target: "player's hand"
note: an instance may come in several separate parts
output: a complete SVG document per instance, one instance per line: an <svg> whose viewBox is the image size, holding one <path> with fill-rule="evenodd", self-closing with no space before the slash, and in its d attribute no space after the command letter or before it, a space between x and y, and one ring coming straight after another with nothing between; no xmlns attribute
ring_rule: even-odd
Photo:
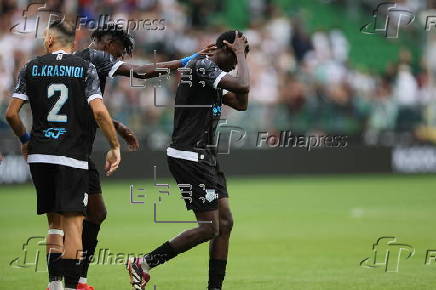
<svg viewBox="0 0 436 290"><path fill-rule="evenodd" d="M29 151L29 142L26 143L21 145L21 151L23 156L26 162L28 157Z"/></svg>
<svg viewBox="0 0 436 290"><path fill-rule="evenodd" d="M197 53L203 56L209 56L213 55L213 54L216 49L217 48L215 44L210 44L204 48Z"/></svg>
<svg viewBox="0 0 436 290"><path fill-rule="evenodd" d="M247 47L248 43L247 39L245 35L239 36L238 35L238 31L235 31L235 39L233 43L230 43L225 40L223 42L226 46L232 50L235 54L241 53L245 53L245 48Z"/></svg>
<svg viewBox="0 0 436 290"><path fill-rule="evenodd" d="M120 149L118 146L117 148L109 150L106 155L106 161L105 166L106 176L110 176L118 167L121 161L121 158Z"/></svg>
<svg viewBox="0 0 436 290"><path fill-rule="evenodd" d="M117 128L118 134L124 139L128 146L128 150L131 151L136 151L138 150L140 146L139 141L135 135L134 134L132 130L125 126L119 126L121 127Z"/></svg>
<svg viewBox="0 0 436 290"><path fill-rule="evenodd" d="M138 150L140 146L139 142L136 136L132 133L129 133L125 136L123 136L124 141L125 140L128 145L128 150L131 151L138 151Z"/></svg>

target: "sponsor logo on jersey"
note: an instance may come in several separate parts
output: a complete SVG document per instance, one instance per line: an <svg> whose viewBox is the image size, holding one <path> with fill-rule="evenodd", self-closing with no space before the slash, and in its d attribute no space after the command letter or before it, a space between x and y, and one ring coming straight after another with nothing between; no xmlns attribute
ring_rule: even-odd
<svg viewBox="0 0 436 290"><path fill-rule="evenodd" d="M43 131L45 137L57 140L59 137L67 132L65 128L49 128Z"/></svg>

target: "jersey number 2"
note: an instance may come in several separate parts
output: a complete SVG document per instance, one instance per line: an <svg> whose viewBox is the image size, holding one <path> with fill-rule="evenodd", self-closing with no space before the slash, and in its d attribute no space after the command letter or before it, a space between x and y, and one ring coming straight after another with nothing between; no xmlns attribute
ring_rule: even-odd
<svg viewBox="0 0 436 290"><path fill-rule="evenodd" d="M52 122L67 122L67 116L58 114L61 109L62 106L64 105L68 98L68 88L63 84L58 83L56 84L51 84L48 88L48 98L50 98L54 95L56 91L60 91L60 95L59 100L58 100L50 111L47 117L47 121Z"/></svg>

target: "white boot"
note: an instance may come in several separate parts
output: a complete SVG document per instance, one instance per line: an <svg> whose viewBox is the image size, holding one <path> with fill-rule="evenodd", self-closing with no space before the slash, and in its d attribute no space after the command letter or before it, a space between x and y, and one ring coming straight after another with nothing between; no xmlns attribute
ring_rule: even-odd
<svg viewBox="0 0 436 290"><path fill-rule="evenodd" d="M61 281L53 281L49 283L48 288L50 290L64 290L63 282Z"/></svg>

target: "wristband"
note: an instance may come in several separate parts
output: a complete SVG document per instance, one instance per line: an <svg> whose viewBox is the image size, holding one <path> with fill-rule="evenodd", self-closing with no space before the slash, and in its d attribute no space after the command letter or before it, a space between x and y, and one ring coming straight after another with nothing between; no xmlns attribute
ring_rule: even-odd
<svg viewBox="0 0 436 290"><path fill-rule="evenodd" d="M183 67L186 66L189 61L199 56L199 55L200 54L196 53L192 55L184 58L180 60Z"/></svg>
<svg viewBox="0 0 436 290"><path fill-rule="evenodd" d="M21 136L19 138L22 144L24 144L28 142L31 138L31 135L27 133L26 133Z"/></svg>

